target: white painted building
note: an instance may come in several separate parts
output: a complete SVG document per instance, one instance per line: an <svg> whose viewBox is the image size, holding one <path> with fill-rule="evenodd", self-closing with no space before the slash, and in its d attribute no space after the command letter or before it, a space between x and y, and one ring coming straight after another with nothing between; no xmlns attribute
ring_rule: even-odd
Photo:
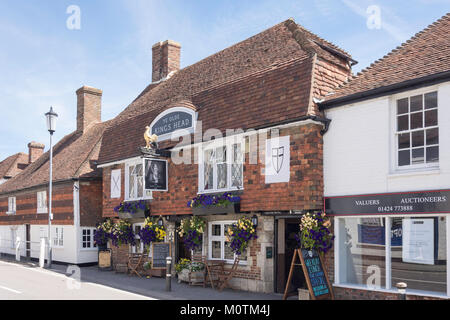
<svg viewBox="0 0 450 320"><path fill-rule="evenodd" d="M447 262L450 248L450 110L450 15L447 15L372 65L321 103L321 109L331 121L328 132L324 136L324 185L325 207L327 214L334 217L335 242L334 249L334 285L340 298L352 298L355 291L367 298L389 297L397 293L396 284L404 281L408 286L407 293L419 297L450 298L450 267Z"/></svg>

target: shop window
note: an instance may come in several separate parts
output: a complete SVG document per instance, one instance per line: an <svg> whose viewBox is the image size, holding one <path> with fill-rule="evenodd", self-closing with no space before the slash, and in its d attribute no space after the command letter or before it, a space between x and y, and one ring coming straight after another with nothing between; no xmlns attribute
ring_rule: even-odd
<svg viewBox="0 0 450 320"><path fill-rule="evenodd" d="M229 190L238 190L243 188L243 143L234 141L232 143L216 142L205 145L202 150L199 156L200 160L199 175L199 191L202 192L206 191L213 192L217 192Z"/></svg>
<svg viewBox="0 0 450 320"><path fill-rule="evenodd" d="M233 263L235 259L235 255L231 249L230 242L226 241L225 233L228 228L237 221L219 221L215 222L209 222L209 236L208 253L209 259L214 260L224 260L228 263ZM246 263L247 259L247 249L240 255L240 263Z"/></svg>
<svg viewBox="0 0 450 320"><path fill-rule="evenodd" d="M144 184L143 163L141 159L140 160L131 162L126 165L125 174L125 200L130 201L147 199L151 199L152 195L151 191L144 191Z"/></svg>
<svg viewBox="0 0 450 320"><path fill-rule="evenodd" d="M431 92L425 94L417 95L400 99L396 101L396 134L397 156L397 168L407 168L437 166L439 159L439 138L438 115L438 105L437 92Z"/></svg>
<svg viewBox="0 0 450 320"><path fill-rule="evenodd" d="M96 248L96 245L94 241L94 237L95 229L93 228L82 228L82 249L91 249Z"/></svg>
<svg viewBox="0 0 450 320"><path fill-rule="evenodd" d="M8 200L8 210L7 214L14 215L16 212L16 197L9 197Z"/></svg>
<svg viewBox="0 0 450 320"><path fill-rule="evenodd" d="M45 191L40 191L42 192L37 192L37 213L48 213L47 204L47 192Z"/></svg>
<svg viewBox="0 0 450 320"><path fill-rule="evenodd" d="M433 217L408 218L393 218L392 227L394 229L403 230L401 235L402 241L391 244L391 248L392 284L394 285L399 282L407 282L409 290L416 290L445 293L447 292L447 280L446 266L447 262L446 229L445 218Z"/></svg>
<svg viewBox="0 0 450 320"><path fill-rule="evenodd" d="M349 218L341 220L340 226L338 243L340 256L339 261L339 274L341 283L367 286L384 287L385 261L385 233L384 229L385 223L385 219L381 218L376 220L372 219ZM380 278L376 278L370 277L374 274L379 274Z"/></svg>
<svg viewBox="0 0 450 320"><path fill-rule="evenodd" d="M361 218L337 218L336 256L338 257L336 266L337 284L366 288L374 290L381 289L396 291L395 284L401 282L407 283L409 293L416 293L448 294L447 289L447 222L445 217L425 217L380 217L367 219ZM389 238L385 239L388 233Z"/></svg>

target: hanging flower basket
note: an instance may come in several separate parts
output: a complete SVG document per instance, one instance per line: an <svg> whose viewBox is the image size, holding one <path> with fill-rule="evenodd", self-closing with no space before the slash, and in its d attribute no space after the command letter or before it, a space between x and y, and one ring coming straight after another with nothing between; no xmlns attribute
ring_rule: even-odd
<svg viewBox="0 0 450 320"><path fill-rule="evenodd" d="M203 234L206 228L206 221L202 218L194 216L190 218L186 218L182 220L180 226L177 231L179 235L182 239L187 249L194 251L200 248L202 244Z"/></svg>
<svg viewBox="0 0 450 320"><path fill-rule="evenodd" d="M188 207L192 208L194 215L204 215L227 214L240 213L240 204L241 198L227 192L220 195L204 195L206 194L199 195L188 202Z"/></svg>
<svg viewBox="0 0 450 320"><path fill-rule="evenodd" d="M256 230L253 224L250 219L244 217L240 219L234 224L230 226L226 232L226 241L230 243L230 247L233 252L237 255L241 255L247 248L249 244L250 240L259 238L256 235Z"/></svg>
<svg viewBox="0 0 450 320"><path fill-rule="evenodd" d="M128 202L121 202L118 206L114 208L114 213L115 211L118 215L120 219L128 219L145 218L149 216L150 214L150 208L146 201L144 200L138 200L140 201Z"/></svg>
<svg viewBox="0 0 450 320"><path fill-rule="evenodd" d="M298 248L302 248L308 250L316 250L320 253L325 253L331 249L333 245L334 235L330 231L331 223L324 213L318 213L314 214L308 213L304 215L301 219L300 228L300 233L295 236L297 242Z"/></svg>

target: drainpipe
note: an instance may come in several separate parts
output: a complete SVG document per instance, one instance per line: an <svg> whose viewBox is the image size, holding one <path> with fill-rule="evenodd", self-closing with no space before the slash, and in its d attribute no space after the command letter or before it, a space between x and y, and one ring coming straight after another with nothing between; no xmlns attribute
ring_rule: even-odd
<svg viewBox="0 0 450 320"><path fill-rule="evenodd" d="M73 223L75 231L75 264L78 264L80 260L79 253L80 255L80 201L79 194L80 184L78 179L73 179L74 182L73 187Z"/></svg>

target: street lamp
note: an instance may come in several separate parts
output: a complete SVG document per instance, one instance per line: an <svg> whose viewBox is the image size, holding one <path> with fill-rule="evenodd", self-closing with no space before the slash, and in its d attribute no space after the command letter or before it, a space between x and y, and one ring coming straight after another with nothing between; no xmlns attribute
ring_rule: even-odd
<svg viewBox="0 0 450 320"><path fill-rule="evenodd" d="M50 134L50 148L49 171L49 197L48 220L48 253L47 268L51 268L52 259L51 236L51 231L52 209L52 168L53 156L52 137L56 127L56 119L58 116L53 110L52 106L49 111L45 114L47 122L47 128Z"/></svg>

